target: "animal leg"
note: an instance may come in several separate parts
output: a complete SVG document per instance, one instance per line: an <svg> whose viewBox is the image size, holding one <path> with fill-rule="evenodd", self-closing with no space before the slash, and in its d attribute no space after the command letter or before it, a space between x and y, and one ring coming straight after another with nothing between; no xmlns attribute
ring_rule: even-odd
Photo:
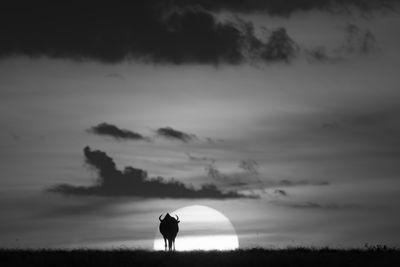
<svg viewBox="0 0 400 267"><path fill-rule="evenodd" d="M167 241L165 237L164 237L165 251L167 251Z"/></svg>

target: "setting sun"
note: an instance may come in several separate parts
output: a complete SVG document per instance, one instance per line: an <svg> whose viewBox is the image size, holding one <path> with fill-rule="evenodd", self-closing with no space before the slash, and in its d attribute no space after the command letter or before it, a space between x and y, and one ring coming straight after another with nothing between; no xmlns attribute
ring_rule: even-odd
<svg viewBox="0 0 400 267"><path fill-rule="evenodd" d="M176 239L176 250L179 251L202 250L233 250L239 248L239 241L233 226L229 219L217 210L206 206L195 205L182 208L172 212L173 215L177 214L181 221L179 225L180 230ZM158 233L154 242L154 250L164 250L164 241L160 234Z"/></svg>

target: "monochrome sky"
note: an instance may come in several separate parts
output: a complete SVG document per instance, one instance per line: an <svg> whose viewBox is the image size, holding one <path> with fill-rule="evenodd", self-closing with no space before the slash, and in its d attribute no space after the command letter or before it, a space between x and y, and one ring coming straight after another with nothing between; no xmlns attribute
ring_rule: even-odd
<svg viewBox="0 0 400 267"><path fill-rule="evenodd" d="M216 209L228 217L236 229L241 247L284 247L289 245L355 247L366 243L399 246L400 220L398 213L400 198L400 96L398 71L400 64L400 18L398 1L358 0L247 1L165 0L126 4L113 3L92 5L56 4L41 6L36 4L10 5L0 9L0 189L0 247L104 247L121 246L151 248L160 214L190 205L206 205Z"/></svg>

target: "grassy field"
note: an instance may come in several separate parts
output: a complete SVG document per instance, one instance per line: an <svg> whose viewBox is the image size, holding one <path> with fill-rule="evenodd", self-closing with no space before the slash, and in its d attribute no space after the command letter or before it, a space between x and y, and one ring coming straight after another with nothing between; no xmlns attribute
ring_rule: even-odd
<svg viewBox="0 0 400 267"><path fill-rule="evenodd" d="M32 250L0 249L0 266L4 267L9 266L71 266L76 267L83 266L87 267L90 266L96 267L109 266L117 267L128 266L175 266L173 267L186 266L194 267L199 266L203 267L222 266L263 266L267 267L282 266L294 266L298 267L305 266L309 267L316 266L328 267L333 266L400 266L400 250L379 247L377 248L344 250L326 249L311 249L299 248L275 250L255 249L221 252L217 251L207 252L196 251L192 252L157 252L136 250Z"/></svg>

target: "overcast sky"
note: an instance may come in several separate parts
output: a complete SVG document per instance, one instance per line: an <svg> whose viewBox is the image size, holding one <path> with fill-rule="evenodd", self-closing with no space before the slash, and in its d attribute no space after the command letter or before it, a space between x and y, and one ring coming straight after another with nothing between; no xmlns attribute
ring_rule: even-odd
<svg viewBox="0 0 400 267"><path fill-rule="evenodd" d="M292 1L220 1L148 1L144 4L112 6L48 6L6 7L0 11L0 156L0 247L102 247L121 246L150 248L157 231L159 214L200 203L215 208L230 219L238 235L241 247L284 247L290 245L356 247L372 244L400 245L400 140L400 101L399 78L400 17L397 1L322 1Z"/></svg>

